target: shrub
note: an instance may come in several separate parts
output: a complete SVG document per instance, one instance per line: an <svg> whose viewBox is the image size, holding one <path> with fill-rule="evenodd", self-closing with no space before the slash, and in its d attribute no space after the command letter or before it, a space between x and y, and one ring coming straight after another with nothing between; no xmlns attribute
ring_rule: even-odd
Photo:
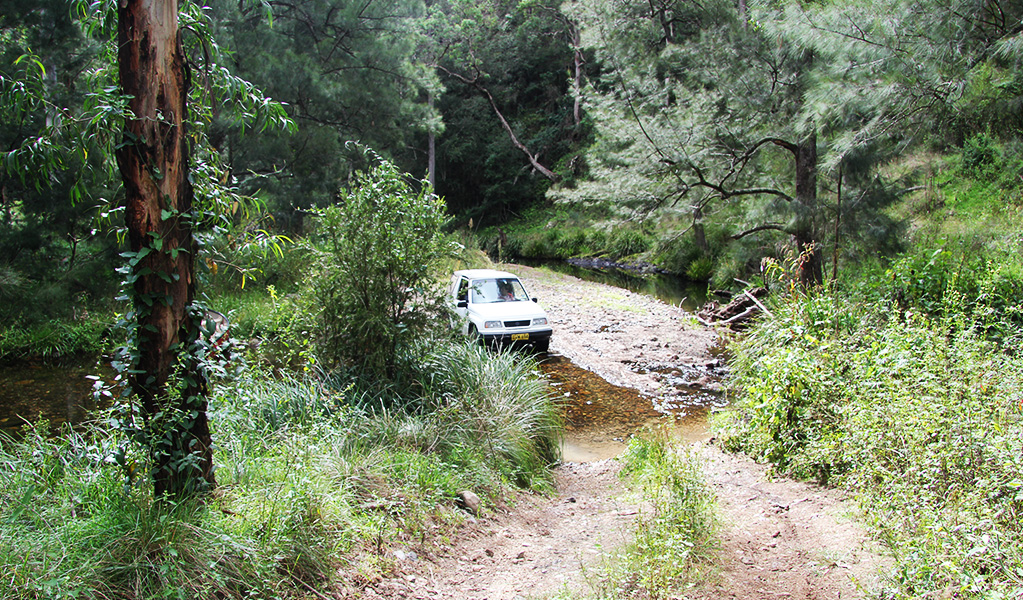
<svg viewBox="0 0 1023 600"><path fill-rule="evenodd" d="M422 405L436 415L438 429L446 432L447 441L439 446L451 453L457 448L482 450L516 483L526 486L547 481L547 467L559 458L562 423L559 409L548 397L546 384L538 378L538 368L535 359L508 351L494 353L475 343L454 343L431 350L420 358L410 357L407 369L414 379Z"/></svg>
<svg viewBox="0 0 1023 600"><path fill-rule="evenodd" d="M692 237L687 235L676 235L669 238L660 240L655 247L655 259L657 263L669 271L676 274L684 274L692 263L701 257L700 251L692 241Z"/></svg>
<svg viewBox="0 0 1023 600"><path fill-rule="evenodd" d="M1019 477L1023 444L1023 360L1011 357L984 335L983 329L971 326L973 312L946 311L940 318L909 310L901 318L887 319L888 302L854 304L825 294L797 294L773 305L774 318L762 320L743 341L733 346L733 387L739 394L736 410L722 419L727 446L772 462L779 471L860 491L868 517L897 561L898 598L943 593L968 597L1016 597L1023 589L1011 566L1023 561L1023 482ZM931 289L926 276L923 289Z"/></svg>
<svg viewBox="0 0 1023 600"><path fill-rule="evenodd" d="M598 254L604 251L608 244L609 236L607 232L601 229L591 229L587 231L586 240L587 254Z"/></svg>
<svg viewBox="0 0 1023 600"><path fill-rule="evenodd" d="M618 260L625 257L639 254L648 250L651 244L650 239L641 232L634 229L619 228L611 233L607 248L608 255L614 260Z"/></svg>
<svg viewBox="0 0 1023 600"><path fill-rule="evenodd" d="M399 172L393 164L381 160L370 171L356 175L353 188L343 192L340 203L318 211L325 250L312 279L312 286L317 303L321 308L319 340L321 358L332 364L354 365L380 375L386 375L392 368L395 354L402 345L424 335L443 320L439 318L442 306L434 265L448 248L440 229L445 221L444 204L427 185ZM414 182L421 186L418 191L412 187Z"/></svg>
<svg viewBox="0 0 1023 600"><path fill-rule="evenodd" d="M553 258L565 259L580 255L586 252L587 238L586 230L580 229L573 229L567 231L555 230L560 232L555 237L553 245Z"/></svg>
<svg viewBox="0 0 1023 600"><path fill-rule="evenodd" d="M312 298L306 289L304 293L280 294L275 286L270 285L261 293L254 289L218 297L218 305L227 311L231 324L232 337L241 342L253 337L258 345L254 347L260 361L274 366L307 369L316 364L314 343L316 327L316 310L311 306Z"/></svg>
<svg viewBox="0 0 1023 600"><path fill-rule="evenodd" d="M998 158L995 142L991 135L987 133L979 133L968 138L964 144L961 156L962 166L969 175L981 175L987 169L995 164Z"/></svg>
<svg viewBox="0 0 1023 600"><path fill-rule="evenodd" d="M954 252L946 248L935 250L921 250L903 257L893 263L883 280L875 283L879 296L892 304L900 314L909 311L921 312L930 317L956 317L962 322L961 326L977 327L994 340L1005 340L1016 336L1023 323L1023 267L1010 252L989 252L990 258L982 261L980 256L971 256L965 249Z"/></svg>
<svg viewBox="0 0 1023 600"><path fill-rule="evenodd" d="M544 235L537 233L531 233L523 236L521 244L520 256L524 258L537 259L541 259L548 256L547 241Z"/></svg>

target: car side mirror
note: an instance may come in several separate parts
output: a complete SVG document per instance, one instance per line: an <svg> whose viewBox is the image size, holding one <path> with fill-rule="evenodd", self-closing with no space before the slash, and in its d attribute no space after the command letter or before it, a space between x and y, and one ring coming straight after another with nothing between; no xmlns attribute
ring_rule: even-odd
<svg viewBox="0 0 1023 600"><path fill-rule="evenodd" d="M457 308L467 308L468 302L465 300L461 300L456 303Z"/></svg>
<svg viewBox="0 0 1023 600"><path fill-rule="evenodd" d="M538 298L534 298L536 297L532 298L532 300L534 303L538 303Z"/></svg>

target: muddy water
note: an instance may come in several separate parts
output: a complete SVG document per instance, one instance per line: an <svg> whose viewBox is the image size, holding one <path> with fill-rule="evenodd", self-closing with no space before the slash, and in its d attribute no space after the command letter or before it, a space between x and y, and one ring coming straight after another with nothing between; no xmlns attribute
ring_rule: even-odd
<svg viewBox="0 0 1023 600"><path fill-rule="evenodd" d="M11 431L21 426L27 421L47 420L55 426L62 423L76 424L82 422L95 407L92 398L93 381L86 376L110 371L109 367L101 368L96 359L92 358L66 364L53 365L28 363L14 365L0 366L0 429Z"/></svg>
<svg viewBox="0 0 1023 600"><path fill-rule="evenodd" d="M710 436L707 427L707 415L712 407L724 405L720 395L693 384L677 368L665 373L665 381L671 391L660 397L645 395L631 388L621 387L609 383L597 375L579 367L566 357L551 354L541 364L541 368L564 409L566 428L563 445L563 460L567 462L586 462L616 456L624 450L631 436L653 427L665 427L671 434L689 441L707 440Z"/></svg>

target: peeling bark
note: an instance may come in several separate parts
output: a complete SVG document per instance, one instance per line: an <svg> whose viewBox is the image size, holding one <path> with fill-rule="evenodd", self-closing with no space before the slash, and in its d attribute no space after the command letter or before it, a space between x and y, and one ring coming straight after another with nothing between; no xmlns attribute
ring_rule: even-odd
<svg viewBox="0 0 1023 600"><path fill-rule="evenodd" d="M137 355L129 375L129 386L140 402L146 428L159 427L157 415L180 414L184 418L165 432L148 430L156 497L181 495L194 489L197 479L213 486L212 445L206 414L206 381L187 351L199 332L189 313L194 297L194 259L197 247L192 233L193 190L188 180L189 150L185 127L190 78L180 40L177 0L121 0L118 10L118 60L122 91L130 97L129 105L133 118L127 120L117 159L126 192L126 221L131 251L142 257L134 267L132 292L137 323ZM182 389L169 394L168 385L174 377L182 377ZM188 465L182 466L181 456L195 455ZM162 447L155 442L156 434L162 435Z"/></svg>

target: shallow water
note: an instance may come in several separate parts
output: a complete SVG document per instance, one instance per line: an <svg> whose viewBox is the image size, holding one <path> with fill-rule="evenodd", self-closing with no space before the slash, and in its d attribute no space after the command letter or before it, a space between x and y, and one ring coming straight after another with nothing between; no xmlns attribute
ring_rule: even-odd
<svg viewBox="0 0 1023 600"><path fill-rule="evenodd" d="M0 429L11 431L28 422L47 420L54 426L64 423L77 424L88 418L88 413L96 407L92 395L93 381L86 376L101 374L108 375L111 369L100 365L95 356L59 364L29 363L0 366Z"/></svg>
<svg viewBox="0 0 1023 600"><path fill-rule="evenodd" d="M541 368L564 409L566 428L562 450L564 462L585 462L613 457L624 451L631 436L656 427L665 427L670 434L688 441L705 441L711 437L707 429L707 415L713 407L724 405L720 394L691 385L684 376L669 375L670 394L660 397L645 395L634 389L610 384L598 375L579 367L563 356L552 354L541 362Z"/></svg>

